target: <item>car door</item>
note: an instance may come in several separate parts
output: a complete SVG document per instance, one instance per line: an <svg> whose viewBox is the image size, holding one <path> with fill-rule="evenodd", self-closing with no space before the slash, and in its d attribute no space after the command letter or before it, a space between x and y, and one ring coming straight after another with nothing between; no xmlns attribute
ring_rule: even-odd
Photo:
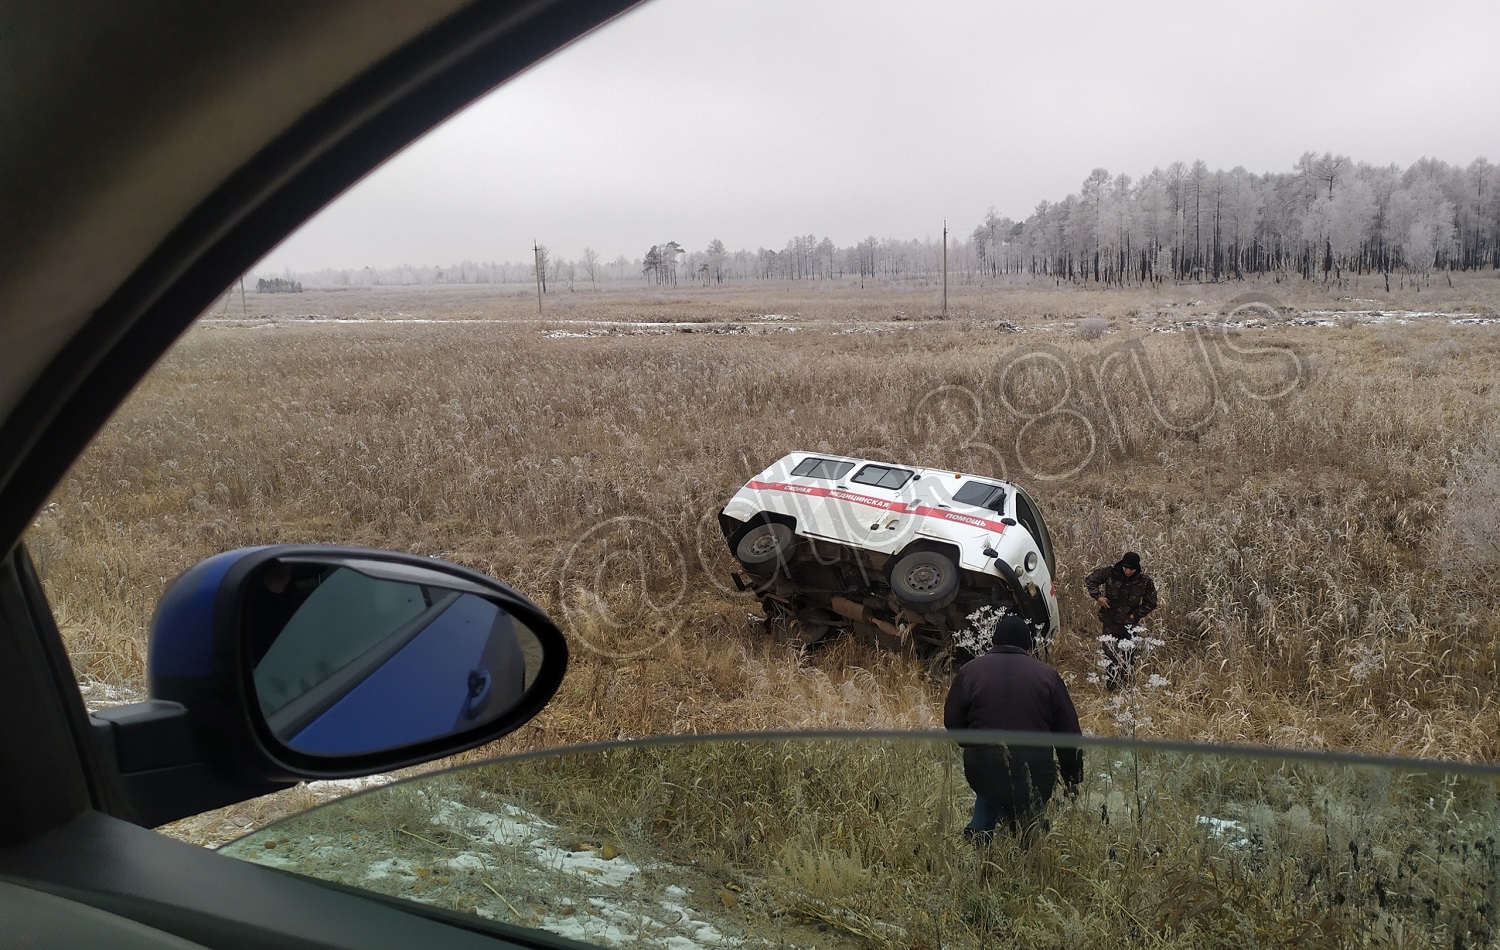
<svg viewBox="0 0 1500 950"><path fill-rule="evenodd" d="M877 463L866 463L853 472L848 479L847 487L842 487L833 494L840 529L851 539L864 546L887 552L895 550L914 509L913 503L916 469Z"/></svg>
<svg viewBox="0 0 1500 950"><path fill-rule="evenodd" d="M799 533L840 541L849 539L841 504L833 497L844 489L849 475L858 465L850 460L811 455L797 459L783 479L759 482L763 489L775 493L781 510L795 518Z"/></svg>
<svg viewBox="0 0 1500 950"><path fill-rule="evenodd" d="M3 12L0 75L20 90L1 120L8 149L0 170L6 253L0 261L0 761L0 890L8 938L43 945L303 947L536 946L535 939L473 930L462 918L327 888L234 861L132 824L116 781L122 762L141 751L113 745L114 726L89 719L32 561L18 539L79 451L171 341L254 261L371 168L485 91L631 5L624 2L469 3L283 5L230 1L192 10L150 2L115 11L12 6ZM218 780L206 772L195 779L205 789Z"/></svg>
<svg viewBox="0 0 1500 950"><path fill-rule="evenodd" d="M996 545L1007 527L1002 520L1009 495L1004 487L984 480L955 473L927 472L923 476L912 502L917 516L915 523L917 533L933 538L958 541L962 567L982 572L990 563L983 551Z"/></svg>
<svg viewBox="0 0 1500 950"><path fill-rule="evenodd" d="M1058 604L1055 580L1056 566L1051 538L1040 510L1035 503L1023 489L1016 487L1014 491L1014 517L1031 535L1041 553L1040 562L1032 569L1023 573L1020 580L1027 584L1034 584L1041 597L1046 601L1049 617L1058 617Z"/></svg>

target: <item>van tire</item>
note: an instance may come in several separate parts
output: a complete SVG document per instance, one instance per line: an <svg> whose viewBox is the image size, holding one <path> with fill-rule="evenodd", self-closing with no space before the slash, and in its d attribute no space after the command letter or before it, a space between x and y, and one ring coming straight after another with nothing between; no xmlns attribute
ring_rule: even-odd
<svg viewBox="0 0 1500 950"><path fill-rule="evenodd" d="M735 547L735 557L748 568L763 567L779 561L784 563L795 541L795 535L791 528L779 522L764 522L753 527L740 538Z"/></svg>
<svg viewBox="0 0 1500 950"><path fill-rule="evenodd" d="M946 555L932 551L917 551L900 558L889 573L891 589L902 601L916 606L931 607L945 606L955 599L959 585L959 573L956 564Z"/></svg>

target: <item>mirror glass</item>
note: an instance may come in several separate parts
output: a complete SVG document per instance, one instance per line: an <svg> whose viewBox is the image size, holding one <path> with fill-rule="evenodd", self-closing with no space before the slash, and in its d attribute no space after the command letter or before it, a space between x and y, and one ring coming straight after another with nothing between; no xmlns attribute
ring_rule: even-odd
<svg viewBox="0 0 1500 950"><path fill-rule="evenodd" d="M272 733L290 749L310 755L354 755L418 743L472 730L513 709L538 675L543 651L536 633L503 606L437 571L364 571L357 562L311 563L276 560L261 570L249 586L243 616L244 645L248 651L256 702Z"/></svg>
<svg viewBox="0 0 1500 950"><path fill-rule="evenodd" d="M423 776L304 812L225 847L220 853L501 922L611 947L995 948L1000 947L1485 947L1500 939L1500 768L1149 745L1118 740L1083 740L1083 777L1074 795L1059 786L1026 830L1001 827L988 841L964 837L975 803L959 745L944 735L827 735L690 738L548 752ZM964 743L1016 754L1019 745L967 734Z"/></svg>

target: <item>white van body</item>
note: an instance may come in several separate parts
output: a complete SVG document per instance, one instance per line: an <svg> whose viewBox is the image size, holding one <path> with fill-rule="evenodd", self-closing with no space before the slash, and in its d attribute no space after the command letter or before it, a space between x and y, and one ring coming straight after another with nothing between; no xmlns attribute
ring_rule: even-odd
<svg viewBox="0 0 1500 950"><path fill-rule="evenodd" d="M969 616L982 608L1018 614L1030 622L1039 640L1050 640L1059 628L1051 541L1039 509L1019 485L983 476L818 453L793 452L771 465L736 492L720 513L721 528L743 570L735 575L737 586L759 595L769 617L784 637L810 643L842 629L886 645L913 643L922 652L952 652L954 634L969 627Z"/></svg>

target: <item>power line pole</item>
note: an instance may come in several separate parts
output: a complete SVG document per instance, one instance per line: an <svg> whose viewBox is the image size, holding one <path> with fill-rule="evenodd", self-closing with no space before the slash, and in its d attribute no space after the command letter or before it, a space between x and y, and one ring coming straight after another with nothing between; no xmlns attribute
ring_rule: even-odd
<svg viewBox="0 0 1500 950"><path fill-rule="evenodd" d="M942 302L942 315L945 319L948 315L948 303L947 298L948 294L947 241L948 230L946 224L946 219L944 219L943 226L942 271L943 279Z"/></svg>
<svg viewBox="0 0 1500 950"><path fill-rule="evenodd" d="M538 314L540 318L543 315L542 304L542 267L539 248L534 237L534 243L533 247L536 276L536 282L538 306Z"/></svg>

